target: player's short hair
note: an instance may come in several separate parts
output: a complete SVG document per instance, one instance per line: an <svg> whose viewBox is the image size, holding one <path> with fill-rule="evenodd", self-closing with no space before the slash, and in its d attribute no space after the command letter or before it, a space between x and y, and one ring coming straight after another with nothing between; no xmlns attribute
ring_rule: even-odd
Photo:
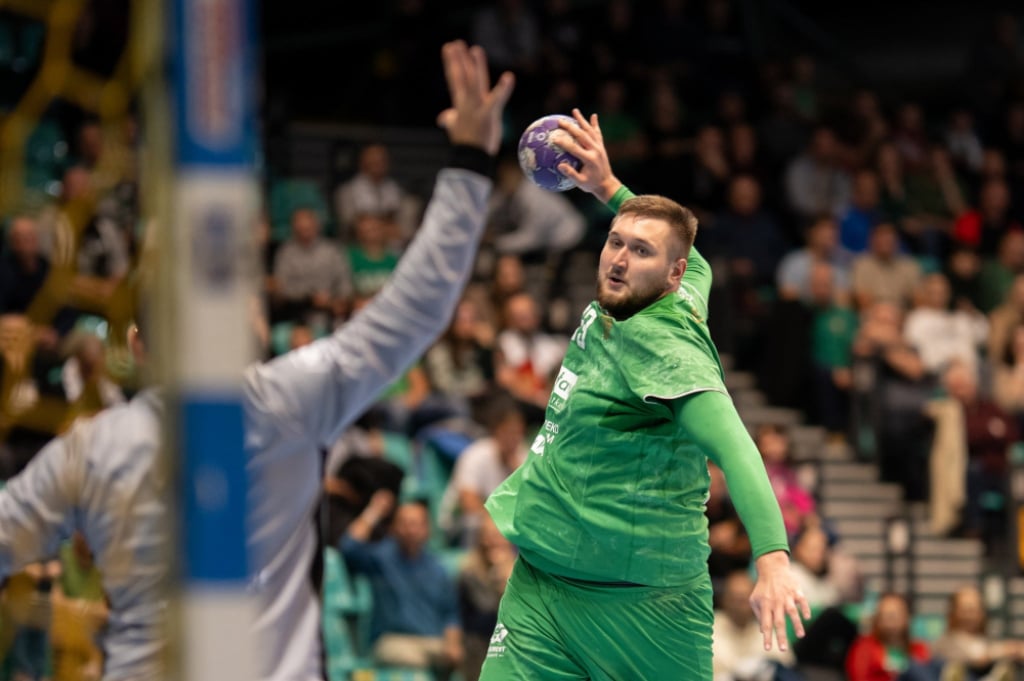
<svg viewBox="0 0 1024 681"><path fill-rule="evenodd" d="M657 195L640 195L625 201L621 206L615 219L617 221L621 216L631 215L635 218L650 218L663 220L668 224L680 243L681 249L680 257L688 257L696 236L698 225L698 220L692 211L671 199Z"/></svg>

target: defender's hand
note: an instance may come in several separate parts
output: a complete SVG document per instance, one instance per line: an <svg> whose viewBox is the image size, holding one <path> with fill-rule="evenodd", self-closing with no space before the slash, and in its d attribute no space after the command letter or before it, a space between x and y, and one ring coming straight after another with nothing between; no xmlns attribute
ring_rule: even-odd
<svg viewBox="0 0 1024 681"><path fill-rule="evenodd" d="M446 43L441 50L445 75L452 101L452 107L442 112L437 119L438 124L446 130L451 142L481 148L493 157L500 147L502 127L502 113L514 87L514 76L509 72L503 73L495 86L491 89L486 57L483 49L478 46L469 47L462 40Z"/></svg>

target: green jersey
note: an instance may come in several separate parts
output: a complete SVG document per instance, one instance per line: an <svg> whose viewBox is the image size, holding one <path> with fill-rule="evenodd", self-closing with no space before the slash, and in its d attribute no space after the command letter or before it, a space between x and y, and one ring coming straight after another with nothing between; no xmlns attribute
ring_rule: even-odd
<svg viewBox="0 0 1024 681"><path fill-rule="evenodd" d="M758 455L727 396L721 364L706 323L711 274L708 262L692 249L680 288L623 321L613 320L594 301L585 310L570 344L547 406L545 423L534 441L527 461L493 492L485 504L500 531L515 544L528 562L549 573L589 581L619 581L654 586L679 586L706 572L709 551L705 507L709 486L707 455L712 454L723 467L744 521L756 520L751 536L755 555L787 548L780 515ZM679 413L688 396L717 391L727 410L717 401L690 427L714 453L697 445ZM708 440L708 433L720 433L721 446Z"/></svg>
<svg viewBox="0 0 1024 681"><path fill-rule="evenodd" d="M653 586L682 585L705 571L708 552L705 507L709 483L706 456L680 431L670 401L702 391L725 391L721 364L707 327L707 297L711 281L709 265L694 249L681 287L624 321L613 320L594 301L584 310L578 330L574 333L548 403L545 423L534 441L527 461L491 495L486 504L499 529L518 547L525 560L554 574L598 581L624 581Z"/></svg>

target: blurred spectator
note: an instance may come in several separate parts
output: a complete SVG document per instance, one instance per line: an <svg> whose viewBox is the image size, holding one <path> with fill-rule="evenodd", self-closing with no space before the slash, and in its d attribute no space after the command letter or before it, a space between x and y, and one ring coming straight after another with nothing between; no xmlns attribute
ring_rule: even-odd
<svg viewBox="0 0 1024 681"><path fill-rule="evenodd" d="M947 369L942 380L949 395L963 406L968 453L966 502L963 512L963 531L968 536L984 538L991 549L993 540L1005 530L1004 511L1009 448L1018 438L1017 422L993 401L979 391L976 369L958 361Z"/></svg>
<svg viewBox="0 0 1024 681"><path fill-rule="evenodd" d="M498 394L486 408L487 436L472 443L459 455L443 498L440 511L440 525L459 546L472 546L486 514L483 504L489 495L527 459L528 451L524 438L526 432L523 414L514 401Z"/></svg>
<svg viewBox="0 0 1024 681"><path fill-rule="evenodd" d="M839 605L843 600L843 588L834 580L830 570L831 564L831 548L829 538L818 522L810 522L805 525L792 541L793 563L794 576L800 588L806 596L812 612L812 617L817 615L827 608Z"/></svg>
<svg viewBox="0 0 1024 681"><path fill-rule="evenodd" d="M365 214L383 216L395 223L400 238L405 240L410 237L418 221L419 201L405 192L390 175L390 163L388 149L383 144L369 144L360 151L358 162L358 172L354 177L339 186L334 195L335 211L343 236L354 226L357 216Z"/></svg>
<svg viewBox="0 0 1024 681"><path fill-rule="evenodd" d="M422 364L416 364L411 367L380 395L370 410L381 422L382 428L390 432L404 434L410 437L414 436L418 430L434 421L442 419L452 415L452 405L431 399L431 389L429 379Z"/></svg>
<svg viewBox="0 0 1024 681"><path fill-rule="evenodd" d="M493 387L494 371L493 353L496 331L481 312L479 300L466 296L457 307L451 324L445 335L426 352L425 367L433 390L461 413L470 414L472 404L478 402L488 394Z"/></svg>
<svg viewBox="0 0 1024 681"><path fill-rule="evenodd" d="M11 576L5 583L3 610L4 614L4 626L9 632L8 654L12 681L49 681L51 676L50 643L50 608L46 607L50 599L54 583L60 577L60 563L54 560L46 563L33 563L24 567L21 573Z"/></svg>
<svg viewBox="0 0 1024 681"><path fill-rule="evenodd" d="M538 68L541 54L541 36L536 17L526 2L522 0L500 0L492 6L485 7L477 11L472 24L472 42L483 47L491 64L496 71L510 70L519 74L530 74Z"/></svg>
<svg viewBox="0 0 1024 681"><path fill-rule="evenodd" d="M805 127L796 110L793 86L787 83L779 83L771 92L772 109L762 120L758 129L758 137L765 152L770 170L774 172L780 170L805 146L807 138Z"/></svg>
<svg viewBox="0 0 1024 681"><path fill-rule="evenodd" d="M353 520L365 510L374 494L382 488L397 496L400 492L404 476L402 468L387 459L388 444L380 425L369 413L344 432L340 438L329 448L324 466L324 495L321 519L323 523L321 531L327 543L336 546ZM382 538L387 524L382 522L375 527L371 536L374 540ZM381 520L391 520L389 514Z"/></svg>
<svg viewBox="0 0 1024 681"><path fill-rule="evenodd" d="M818 262L829 263L834 269L834 285L838 295L847 295L849 291L850 269L852 262L852 255L839 244L838 229L834 219L826 214L817 218L806 231L806 246L787 255L781 262L778 269L777 276L780 297L789 300L799 300L811 303L811 272L814 264Z"/></svg>
<svg viewBox="0 0 1024 681"><path fill-rule="evenodd" d="M812 220L823 214L838 216L849 203L851 192L851 181L847 172L839 163L839 142L832 128L822 125L814 129L810 143L804 152L790 163L786 170L785 177L786 194L792 209L805 220Z"/></svg>
<svg viewBox="0 0 1024 681"><path fill-rule="evenodd" d="M814 265L811 275L811 290L813 314L811 337L812 378L814 389L811 415L831 433L840 434L846 433L849 417L849 403L848 394L852 381L851 367L852 363L851 346L857 330L858 320L845 297L835 295L833 268L827 263L821 262Z"/></svg>
<svg viewBox="0 0 1024 681"><path fill-rule="evenodd" d="M1024 181L1024 100L1018 100L1011 103L1006 110L1004 128L997 134L998 146L1004 151L1010 178L1017 186Z"/></svg>
<svg viewBox="0 0 1024 681"><path fill-rule="evenodd" d="M900 252L898 232L892 223L884 222L874 226L869 239L869 251L854 259L851 278L854 298L858 306L863 309L878 301L890 302L902 307L907 307L912 300L921 280L922 275L920 266L915 259Z"/></svg>
<svg viewBox="0 0 1024 681"><path fill-rule="evenodd" d="M730 0L707 0L704 4L704 24L701 31L702 44L699 57L699 69L704 80L714 85L718 83L745 83L751 78L752 67L749 48L740 13L736 11L735 3Z"/></svg>
<svg viewBox="0 0 1024 681"><path fill-rule="evenodd" d="M537 419L547 404L555 373L560 366L568 343L566 338L549 335L541 331L539 313L536 302L529 294L517 293L507 299L504 308L504 325L497 337L495 361L496 382L523 404L533 408L527 418L532 422Z"/></svg>
<svg viewBox="0 0 1024 681"><path fill-rule="evenodd" d="M491 277L489 296L490 308L488 312L495 327L501 327L505 323L499 317L503 313L507 300L514 295L524 292L527 282L524 266L521 258L516 255L509 254L498 256L495 261Z"/></svg>
<svg viewBox="0 0 1024 681"><path fill-rule="evenodd" d="M877 154L879 147L889 134L889 126L882 112L877 93L867 89L860 89L853 95L852 104L853 128L849 135L852 145L850 158L853 165L868 167Z"/></svg>
<svg viewBox="0 0 1024 681"><path fill-rule="evenodd" d="M761 187L757 179L751 175L739 174L732 178L729 185L728 209L716 216L710 226L699 231L707 257L721 255L727 258L731 285L735 285L744 290L772 284L775 272L786 249L786 242L772 214L761 207L762 196Z"/></svg>
<svg viewBox="0 0 1024 681"><path fill-rule="evenodd" d="M602 134L608 154L617 171L628 176L637 171L638 164L646 158L648 146L643 127L638 119L633 116L627 106L627 83L619 78L609 78L598 84L596 111L599 116Z"/></svg>
<svg viewBox="0 0 1024 681"><path fill-rule="evenodd" d="M440 678L447 678L463 661L462 635L458 620L458 604L453 582L436 556L427 548L430 532L429 512L423 503L406 501L395 509L390 538L374 543L369 542L374 527L394 509L394 494L383 489L374 494L365 510L352 522L340 543L340 550L353 571L368 575L371 584L373 608L371 626L374 659L377 664L432 670Z"/></svg>
<svg viewBox="0 0 1024 681"><path fill-rule="evenodd" d="M106 348L103 340L94 334L84 331L72 331L65 343L65 351L68 357L61 370L61 380L65 397L69 403L76 403L74 411L79 415L96 413L104 408L125 402L125 396L122 390L111 378L107 369Z"/></svg>
<svg viewBox="0 0 1024 681"><path fill-rule="evenodd" d="M710 480L705 512L708 520L710 555L708 559L709 572L716 587L720 586L723 578L737 570L744 570L748 568L752 559L751 547L749 538L730 497L723 471L710 460L708 466Z"/></svg>
<svg viewBox="0 0 1024 681"><path fill-rule="evenodd" d="M971 97L983 111L991 111L993 107L1002 102L1009 89L1012 78L1020 74L1022 58L1019 42L1017 19L1011 13L1003 13L994 18L975 39L967 58L965 81Z"/></svg>
<svg viewBox="0 0 1024 681"><path fill-rule="evenodd" d="M867 249L872 229L885 218L881 210L879 179L871 169L863 169L855 174L852 187L851 202L842 213L839 220L840 234L840 242L842 246L853 253L862 253Z"/></svg>
<svg viewBox="0 0 1024 681"><path fill-rule="evenodd" d="M118 281L125 276L129 267L128 238L120 225L103 211L99 210L100 198L96 196L91 171L82 166L72 166L65 171L62 186L62 202L56 220L64 223L53 228L59 247L65 237L61 233L74 235L75 270L78 275L99 280L93 284L105 283L98 294L108 296ZM76 285L85 283L79 280ZM88 216L84 221L83 214Z"/></svg>
<svg viewBox="0 0 1024 681"><path fill-rule="evenodd" d="M635 49L643 34L636 20L633 4L628 0L610 0L605 4L606 10L596 31L593 47L594 56L598 73L605 75L617 70L629 73L635 73L641 70L640 58L642 53Z"/></svg>
<svg viewBox="0 0 1024 681"><path fill-rule="evenodd" d="M943 679L959 678L965 681L1013 681L1016 677L1014 664L1024 659L1024 641L1014 640L995 640L989 637L986 610L980 591L974 586L964 586L954 592L949 599L946 630L935 643L936 655L944 661L947 667ZM955 673L951 667L959 668Z"/></svg>
<svg viewBox="0 0 1024 681"><path fill-rule="evenodd" d="M793 95L796 110L805 121L812 122L818 120L819 106L816 79L816 63L810 55L804 54L794 58L792 64Z"/></svg>
<svg viewBox="0 0 1024 681"><path fill-rule="evenodd" d="M525 178L515 156L506 156L499 163L495 188L489 200L489 228L494 230L496 236L494 246L498 254L513 254L536 261L544 262L551 257L574 247L582 238L586 223L578 210L561 194L542 189Z"/></svg>
<svg viewBox="0 0 1024 681"><path fill-rule="evenodd" d="M645 165L644 185L653 193L685 199L681 194L679 178L684 176L689 166L689 152L693 143L685 126L686 112L683 103L671 78L667 74L659 73L652 81L650 95L650 111L645 134L650 144L650 158Z"/></svg>
<svg viewBox="0 0 1024 681"><path fill-rule="evenodd" d="M981 172L984 159L984 154L981 141L975 129L973 113L965 108L958 108L951 113L946 133L946 145L955 166L963 172L973 174Z"/></svg>
<svg viewBox="0 0 1024 681"><path fill-rule="evenodd" d="M972 248L959 244L954 243L946 263L945 272L949 282L953 307L960 309L980 309L982 306L981 277L983 262L979 254Z"/></svg>
<svg viewBox="0 0 1024 681"><path fill-rule="evenodd" d="M1005 360L1011 341L1011 334L1014 328L1024 321L1024 274L1015 277L1009 290L999 306L989 314L989 331L987 349L987 356L992 364L1009 363Z"/></svg>
<svg viewBox="0 0 1024 681"><path fill-rule="evenodd" d="M53 614L51 629L53 652L53 678L58 679L72 679L84 681L100 680L102 674L103 654L94 641L105 624L109 613L99 571L95 565L92 553L81 533L76 531L60 548L60 575L52 590Z"/></svg>
<svg viewBox="0 0 1024 681"><path fill-rule="evenodd" d="M921 413L932 391L924 364L915 349L904 338L901 331L903 318L900 308L890 302L876 302L862 312L860 325L853 346L856 427L870 433L877 449L874 454L879 463L881 480L903 484L906 498L913 500L926 499L927 483L923 473L929 454L927 443L931 435L931 422Z"/></svg>
<svg viewBox="0 0 1024 681"><path fill-rule="evenodd" d="M926 133L924 115L919 104L907 101L900 106L896 116L896 120L891 138L905 168L910 174L926 170L929 163L929 141Z"/></svg>
<svg viewBox="0 0 1024 681"><path fill-rule="evenodd" d="M771 651L765 651L763 634L760 629L760 624L750 606L749 601L754 585L748 571L739 569L729 574L719 592L718 605L714 611L713 639L713 681L787 681L803 678L790 669L795 665L795 659L791 650L780 651L776 645Z"/></svg>
<svg viewBox="0 0 1024 681"><path fill-rule="evenodd" d="M910 610L906 599L898 594L888 593L879 599L869 632L857 638L848 652L846 663L847 681L934 681L934 674L926 666L932 656L926 642L910 639Z"/></svg>
<svg viewBox="0 0 1024 681"><path fill-rule="evenodd" d="M798 481L797 473L791 462L791 442L788 434L783 427L773 424L764 424L757 429L756 443L761 455L773 490L780 507L787 533L790 537L794 537L807 521L816 517L816 504L813 497Z"/></svg>
<svg viewBox="0 0 1024 681"><path fill-rule="evenodd" d="M731 172L724 138L721 128L706 124L697 131L690 167L683 177L679 191L682 196L686 197L687 205L698 212L698 217L720 210L725 206L725 198Z"/></svg>
<svg viewBox="0 0 1024 681"><path fill-rule="evenodd" d="M953 226L953 238L959 242L976 250L983 256L992 256L996 254L998 245L1003 236L1010 230L1022 230L1021 225L1010 217L1010 195L1007 183L1003 180L995 179L985 182L980 191L978 208L969 210L958 217Z"/></svg>
<svg viewBox="0 0 1024 681"><path fill-rule="evenodd" d="M7 246L3 255L3 265L0 269L0 313L25 313L41 289L50 271L50 263L41 251L37 223L32 217L22 214L14 216L7 227Z"/></svg>
<svg viewBox="0 0 1024 681"><path fill-rule="evenodd" d="M577 74L586 66L586 51L591 41L585 29L587 25L577 16L571 0L545 0L542 6L539 26L544 67L551 74ZM544 110L554 112L569 110L560 108Z"/></svg>
<svg viewBox="0 0 1024 681"><path fill-rule="evenodd" d="M728 150L731 169L734 174L746 173L760 180L765 178L767 174L759 156L759 144L755 128L750 123L739 123L729 128Z"/></svg>
<svg viewBox="0 0 1024 681"><path fill-rule="evenodd" d="M1015 418L1018 431L1024 432L1024 324L1018 324L1012 327L1006 336L1003 352L992 357L995 366L993 380L993 398L997 405Z"/></svg>
<svg viewBox="0 0 1024 681"><path fill-rule="evenodd" d="M297 209L291 217L292 237L278 248L274 264L274 277L277 283L277 293L273 302L272 317L275 321L287 320L307 323L322 330L327 330L333 318L342 318L346 312L347 300L350 295L346 264L337 246L320 236L320 219L311 209Z"/></svg>
<svg viewBox="0 0 1024 681"><path fill-rule="evenodd" d="M979 352L987 339L988 325L986 318L975 310L950 310L950 287L947 278L939 273L933 273L924 278L919 289L917 305L907 316L904 335L908 343L916 349L926 370L934 374L940 374L951 362L960 361L973 369L978 366L980 357Z"/></svg>
<svg viewBox="0 0 1024 681"><path fill-rule="evenodd" d="M996 257L988 259L983 263L979 274L978 293L979 309L986 313L990 312L1004 300L1012 287L1014 279L1024 272L1024 230L1014 229L1003 234L1000 240Z"/></svg>
<svg viewBox="0 0 1024 681"><path fill-rule="evenodd" d="M353 295L358 299L369 299L381 290L398 264L398 256L389 246L390 221L382 215L365 213L356 215L354 225L354 241L347 247L348 271Z"/></svg>
<svg viewBox="0 0 1024 681"><path fill-rule="evenodd" d="M464 681L477 681L497 622L498 607L515 562L515 549L497 529L489 515L485 513L474 546L460 569L457 582L460 616L464 632L465 658L461 670Z"/></svg>
<svg viewBox="0 0 1024 681"><path fill-rule="evenodd" d="M696 55L700 42L697 27L687 11L687 3L683 0L657 0L642 15L642 42L631 47L635 49L640 48L645 57L647 65L660 64L671 68L674 73L680 74L685 73Z"/></svg>

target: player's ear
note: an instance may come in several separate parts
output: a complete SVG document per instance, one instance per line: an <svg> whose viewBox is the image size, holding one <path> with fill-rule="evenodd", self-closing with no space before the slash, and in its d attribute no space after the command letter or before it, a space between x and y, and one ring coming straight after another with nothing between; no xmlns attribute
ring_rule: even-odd
<svg viewBox="0 0 1024 681"><path fill-rule="evenodd" d="M669 273L669 282L672 287L676 286L680 283L682 278L685 273L687 265L687 259L681 257L675 259L672 263Z"/></svg>

